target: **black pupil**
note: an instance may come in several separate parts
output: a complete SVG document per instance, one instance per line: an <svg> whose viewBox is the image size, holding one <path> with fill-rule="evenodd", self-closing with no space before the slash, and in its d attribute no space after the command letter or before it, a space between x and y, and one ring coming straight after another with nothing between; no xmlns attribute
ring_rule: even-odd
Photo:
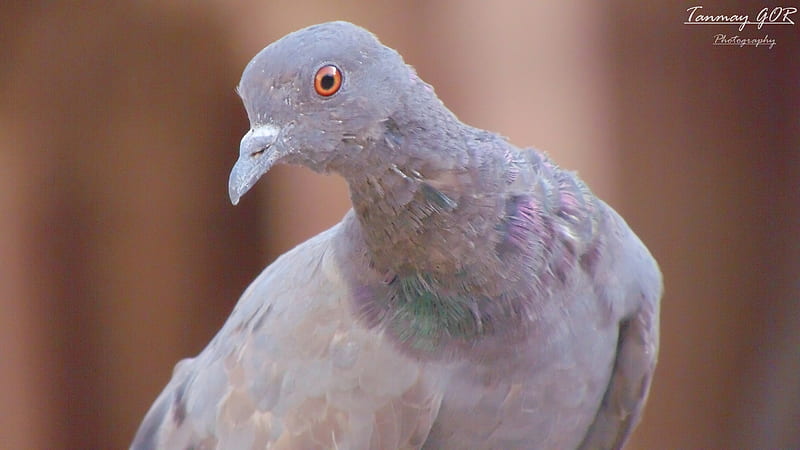
<svg viewBox="0 0 800 450"><path fill-rule="evenodd" d="M334 84L334 76L329 74L327 74L322 77L320 84L321 86L324 90L328 90L332 88Z"/></svg>

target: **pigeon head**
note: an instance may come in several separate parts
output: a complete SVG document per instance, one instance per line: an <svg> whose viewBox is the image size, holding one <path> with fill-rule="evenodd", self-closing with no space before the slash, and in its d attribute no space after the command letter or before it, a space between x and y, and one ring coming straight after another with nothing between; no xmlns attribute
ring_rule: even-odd
<svg viewBox="0 0 800 450"><path fill-rule="evenodd" d="M379 164L377 152L370 152L371 143L384 139L385 121L402 105L407 93L424 84L404 62L397 52L381 44L373 34L348 22L332 22L309 27L290 34L266 47L253 58L246 67L237 90L246 108L251 127L241 141L239 158L232 171L229 182L229 195L234 204L276 163L300 164L319 172L357 173ZM417 89L423 94L431 89Z"/></svg>

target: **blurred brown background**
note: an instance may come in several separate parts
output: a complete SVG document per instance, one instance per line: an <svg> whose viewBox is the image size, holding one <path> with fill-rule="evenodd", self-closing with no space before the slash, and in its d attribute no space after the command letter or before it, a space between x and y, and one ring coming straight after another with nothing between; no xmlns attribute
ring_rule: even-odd
<svg viewBox="0 0 800 450"><path fill-rule="evenodd" d="M549 152L562 166L577 170L596 192L621 212L660 262L665 278L660 362L646 414L630 448L800 448L800 50L800 25L750 27L683 25L689 3L613 1L602 7L569 1L542 7L526 1L274 2L218 1L6 2L0 11L0 412L0 448L126 448L138 424L180 358L198 353L221 325L246 284L278 254L338 221L350 204L342 180L284 167L272 171L236 208L227 199L227 174L237 156L239 139L249 126L234 89L245 63L262 47L288 32L323 20L346 19L367 27L406 58L465 122L505 134L518 145L533 145ZM715 33L777 39L773 49L711 46ZM704 2L704 13L757 13L766 3Z"/></svg>

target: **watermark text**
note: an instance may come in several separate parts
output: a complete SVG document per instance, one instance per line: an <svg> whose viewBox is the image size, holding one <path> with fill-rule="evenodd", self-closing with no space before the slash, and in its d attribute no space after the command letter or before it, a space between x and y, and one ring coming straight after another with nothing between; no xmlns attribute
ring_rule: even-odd
<svg viewBox="0 0 800 450"><path fill-rule="evenodd" d="M703 14L703 5L698 5L687 8L688 15L684 25L738 25L738 30L743 31L747 25L755 25L759 30L766 25L794 25L793 15L798 12L798 8L794 7L784 7L778 6L771 8L766 7L761 9L752 21L749 14L736 13L732 14Z"/></svg>

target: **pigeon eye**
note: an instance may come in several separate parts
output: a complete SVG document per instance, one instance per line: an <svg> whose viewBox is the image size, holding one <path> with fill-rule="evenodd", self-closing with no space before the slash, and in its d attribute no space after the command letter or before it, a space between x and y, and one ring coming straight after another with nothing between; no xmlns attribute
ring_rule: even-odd
<svg viewBox="0 0 800 450"><path fill-rule="evenodd" d="M315 91L320 95L326 97L333 95L340 89L342 82L342 73L335 65L325 65L316 72L314 79L314 83Z"/></svg>

